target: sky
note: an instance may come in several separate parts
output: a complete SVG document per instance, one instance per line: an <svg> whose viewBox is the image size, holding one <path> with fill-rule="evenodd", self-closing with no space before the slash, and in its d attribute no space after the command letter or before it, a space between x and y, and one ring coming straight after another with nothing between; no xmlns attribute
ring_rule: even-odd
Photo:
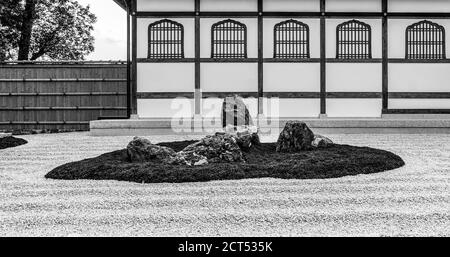
<svg viewBox="0 0 450 257"><path fill-rule="evenodd" d="M121 8L112 0L78 0L79 3L85 6L89 5L91 7L91 11L97 16L97 23L94 25L95 29L94 33L95 41L95 51L85 58L88 60L126 60L126 12Z"/></svg>

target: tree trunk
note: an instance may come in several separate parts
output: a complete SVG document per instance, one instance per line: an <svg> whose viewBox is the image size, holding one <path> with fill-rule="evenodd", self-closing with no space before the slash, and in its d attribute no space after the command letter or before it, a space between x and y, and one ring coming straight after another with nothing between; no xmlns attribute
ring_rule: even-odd
<svg viewBox="0 0 450 257"><path fill-rule="evenodd" d="M18 60L28 60L29 56L31 40L32 30L33 25L35 16L35 10L36 0L26 0L21 29L21 35L19 43L19 47Z"/></svg>

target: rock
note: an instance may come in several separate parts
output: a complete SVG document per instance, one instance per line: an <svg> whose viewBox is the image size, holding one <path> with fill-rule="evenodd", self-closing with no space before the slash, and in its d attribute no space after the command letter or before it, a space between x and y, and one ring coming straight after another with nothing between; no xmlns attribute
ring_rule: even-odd
<svg viewBox="0 0 450 257"><path fill-rule="evenodd" d="M260 143L260 138L259 140L258 130L256 126L238 126L236 127L229 125L224 129L226 131L223 133L218 132L216 135L219 134L228 134L232 136L236 139L236 141L241 149L241 150L248 151L252 146L261 144Z"/></svg>
<svg viewBox="0 0 450 257"><path fill-rule="evenodd" d="M0 138L12 137L10 136L12 136L12 133L4 133L0 132Z"/></svg>
<svg viewBox="0 0 450 257"><path fill-rule="evenodd" d="M284 128L280 134L277 143L276 152L296 152L304 150L308 150L312 148L312 142L314 139L314 134L304 122L289 121Z"/></svg>
<svg viewBox="0 0 450 257"><path fill-rule="evenodd" d="M231 135L222 133L212 136L208 136L193 144L188 146L177 154L172 160L172 164L183 164L191 166L196 165L202 165L210 163L222 163L245 162L242 152L235 138Z"/></svg>
<svg viewBox="0 0 450 257"><path fill-rule="evenodd" d="M326 148L331 146L334 145L333 141L330 139L321 135L315 135L312 143L312 147L317 148Z"/></svg>
<svg viewBox="0 0 450 257"><path fill-rule="evenodd" d="M223 103L222 110L222 124L224 128L230 125L233 127L243 126L247 126L254 125L248 109L244 102L242 97L235 96L233 97L226 97Z"/></svg>
<svg viewBox="0 0 450 257"><path fill-rule="evenodd" d="M152 144L149 140L142 138L136 137L128 144L127 149L128 156L131 162L146 162L154 160L159 160L165 162L170 162L172 158L176 156L176 152L172 149L167 147L160 146Z"/></svg>

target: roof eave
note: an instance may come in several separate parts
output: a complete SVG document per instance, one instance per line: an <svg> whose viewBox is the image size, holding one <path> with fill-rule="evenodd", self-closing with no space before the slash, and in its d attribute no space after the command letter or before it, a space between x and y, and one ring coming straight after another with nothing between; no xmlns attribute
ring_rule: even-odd
<svg viewBox="0 0 450 257"><path fill-rule="evenodd" d="M133 0L113 0L113 1L125 10L127 10L127 5L129 9L130 7L131 9L131 1Z"/></svg>

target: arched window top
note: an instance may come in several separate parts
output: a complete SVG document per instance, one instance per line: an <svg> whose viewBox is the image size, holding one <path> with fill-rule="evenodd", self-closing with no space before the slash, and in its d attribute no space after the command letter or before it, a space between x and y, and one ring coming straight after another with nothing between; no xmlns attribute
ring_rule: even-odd
<svg viewBox="0 0 450 257"><path fill-rule="evenodd" d="M164 19L150 24L148 31L148 58L155 59L171 59L184 58L184 28L182 24L172 20Z"/></svg>
<svg viewBox="0 0 450 257"><path fill-rule="evenodd" d="M341 24L337 26L336 32L337 36L337 59L372 59L371 30L370 25L360 21L356 20L351 20Z"/></svg>
<svg viewBox="0 0 450 257"><path fill-rule="evenodd" d="M227 19L216 23L212 25L212 49L211 47L212 54L212 58L247 58L247 29L246 25L240 22L231 19Z"/></svg>
<svg viewBox="0 0 450 257"><path fill-rule="evenodd" d="M426 20L424 20L413 24L407 27L406 32L406 59L445 59L446 57L445 32L445 28L439 24Z"/></svg>
<svg viewBox="0 0 450 257"><path fill-rule="evenodd" d="M290 19L279 23L274 26L274 58L310 58L310 44L309 27L308 25L297 20Z"/></svg>

